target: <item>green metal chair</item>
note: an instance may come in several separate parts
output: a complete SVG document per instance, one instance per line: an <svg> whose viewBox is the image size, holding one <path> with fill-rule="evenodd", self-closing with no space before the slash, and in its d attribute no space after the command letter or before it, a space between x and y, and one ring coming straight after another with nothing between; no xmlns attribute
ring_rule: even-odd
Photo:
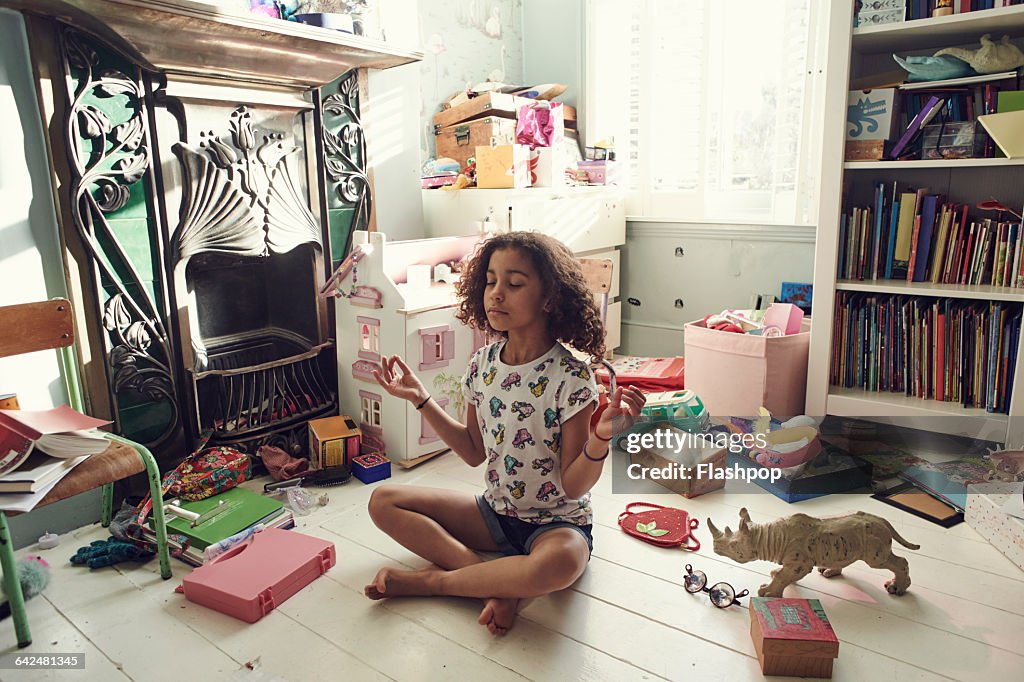
<svg viewBox="0 0 1024 682"><path fill-rule="evenodd" d="M62 348L71 362L67 364L70 404L76 409L82 409L73 360L67 350L74 342L74 329L70 302L64 298L49 301L0 307L0 358L40 350ZM147 472L151 494L154 500L162 499L160 474L156 461L148 449L142 445L113 434L106 434L111 443L105 452L92 456L69 473L40 501L36 508L103 486L101 524L106 528L111 521L114 482L143 471ZM16 570L14 551L6 516L16 514L2 511L3 499L0 494L0 564L3 574L3 585L9 600L19 648L24 648L32 643L23 594ZM157 539L161 576L164 580L171 578L171 573L165 521L162 505L154 505L154 526Z"/></svg>

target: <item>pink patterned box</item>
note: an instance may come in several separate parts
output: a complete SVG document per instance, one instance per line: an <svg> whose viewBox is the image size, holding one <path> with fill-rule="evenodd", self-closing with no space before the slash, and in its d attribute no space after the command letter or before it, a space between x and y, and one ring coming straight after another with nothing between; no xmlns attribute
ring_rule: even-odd
<svg viewBox="0 0 1024 682"><path fill-rule="evenodd" d="M969 485L965 515L965 519L969 525L1016 565L1024 571L1024 520L1010 515L1002 511L1002 507L1013 495L1020 496L1020 484L985 483Z"/></svg>

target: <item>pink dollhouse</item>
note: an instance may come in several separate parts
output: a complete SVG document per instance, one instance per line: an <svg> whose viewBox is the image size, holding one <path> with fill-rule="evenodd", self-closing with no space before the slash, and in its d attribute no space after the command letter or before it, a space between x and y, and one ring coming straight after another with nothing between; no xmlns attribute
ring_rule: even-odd
<svg viewBox="0 0 1024 682"><path fill-rule="evenodd" d="M461 380L471 353L484 344L486 337L455 320L456 300L453 283L433 279L474 250L483 237L478 235L389 242L384 233L359 231L354 234L352 254L333 280L337 289L336 320L339 384L338 398L341 413L357 418L363 434L363 452L384 451L393 462L409 462L446 447L413 405L388 395L375 381L372 372L383 356L400 355L417 374L438 403L455 418L464 419L465 408L461 390Z"/></svg>

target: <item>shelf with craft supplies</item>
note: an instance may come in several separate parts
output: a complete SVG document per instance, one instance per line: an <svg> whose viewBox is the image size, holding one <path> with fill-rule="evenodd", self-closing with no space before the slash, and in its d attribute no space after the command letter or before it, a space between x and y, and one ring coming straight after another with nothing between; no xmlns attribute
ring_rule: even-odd
<svg viewBox="0 0 1024 682"><path fill-rule="evenodd" d="M862 280L841 280L836 281L836 290L842 290L902 295L925 296L1011 302L1024 302L1024 289L985 285L968 285L913 282L892 279Z"/></svg>
<svg viewBox="0 0 1024 682"><path fill-rule="evenodd" d="M944 44L950 45L974 42L984 33L1024 33L1024 6L1019 5L931 18L855 28L852 33L852 47L855 52L867 53L884 51L893 49L912 50Z"/></svg>

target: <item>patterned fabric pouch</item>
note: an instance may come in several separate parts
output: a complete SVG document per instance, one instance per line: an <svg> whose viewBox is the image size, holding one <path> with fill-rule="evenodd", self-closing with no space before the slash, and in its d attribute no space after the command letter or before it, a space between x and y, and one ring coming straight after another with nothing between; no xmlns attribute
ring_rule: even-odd
<svg viewBox="0 0 1024 682"><path fill-rule="evenodd" d="M699 520L690 518L685 510L642 502L633 502L628 504L625 511L619 515L618 520L620 526L625 533L654 545L669 548L680 547L685 550L694 551L700 549L700 543L693 534L693 530L699 525ZM648 507L650 510L635 512L631 510L640 507Z"/></svg>

